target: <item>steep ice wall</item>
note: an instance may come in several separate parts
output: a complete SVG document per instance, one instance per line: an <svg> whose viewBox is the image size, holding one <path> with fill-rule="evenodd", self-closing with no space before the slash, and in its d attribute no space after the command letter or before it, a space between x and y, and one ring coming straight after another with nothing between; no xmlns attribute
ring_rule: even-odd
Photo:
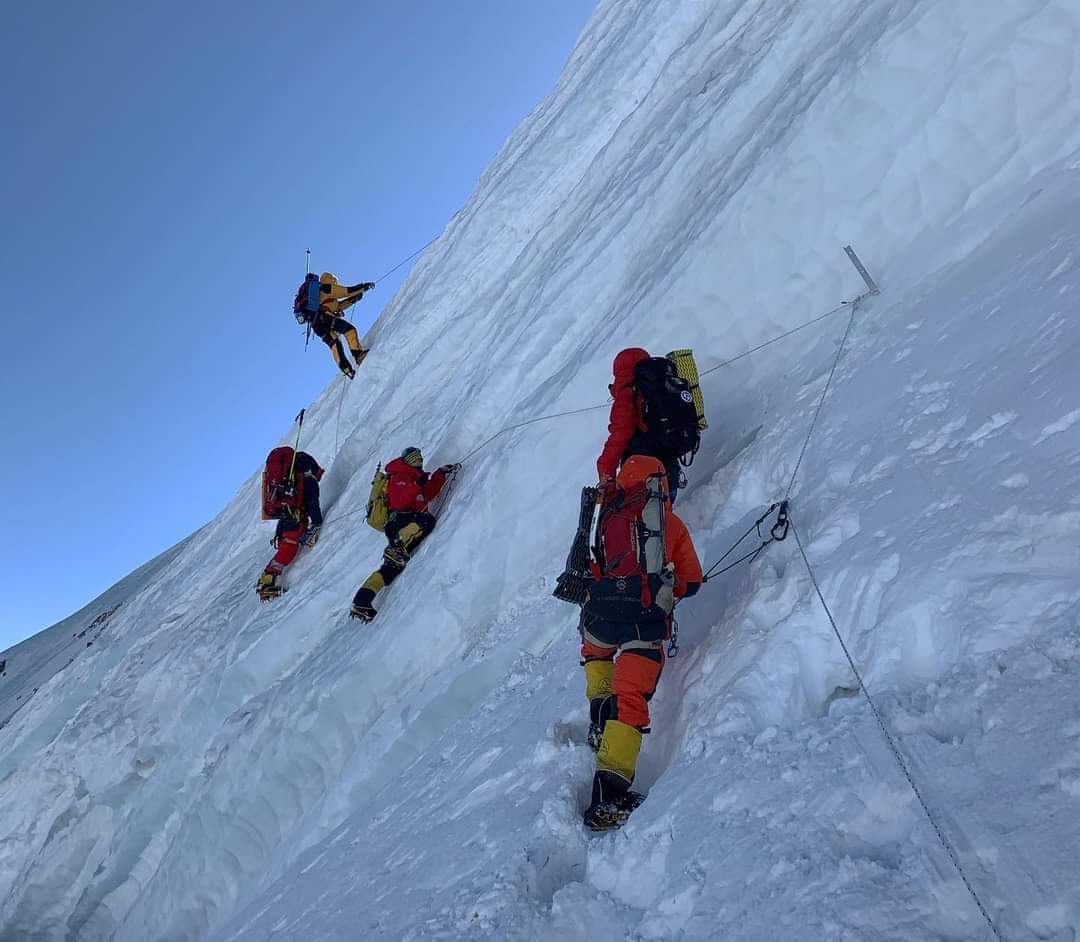
<svg viewBox="0 0 1080 942"><path fill-rule="evenodd" d="M732 2L601 3L552 95L523 123L372 330L373 351L353 385L336 379L309 411L305 446L327 464L325 537L289 571L285 598L260 607L251 586L268 553L253 479L147 583L125 593L106 637L42 685L5 730L0 765L0 931L15 939L196 938L343 937L362 919L369 937L601 933L709 937L718 920L737 935L740 887L761 885L752 929L781 917L809 939L837 935L841 908L820 899L837 892L865 914L880 909L898 938L968 937L979 925L879 747L863 707L839 695L852 680L789 548L770 550L769 563L718 584L686 610L684 658L669 667L641 777L653 794L626 835L586 846L574 823L590 757L550 726L579 710L572 612L549 597L604 428L602 409L500 435L469 461L436 534L363 628L344 617L349 598L382 549L360 514L374 464L415 443L433 464L459 458L511 422L603 402L612 354L622 346L694 347L705 368L835 305L861 288L839 247L853 241L887 292L861 315L827 425L801 470L794 511L871 683L886 694L902 732L949 741L969 728L977 675L1051 627L1069 604L1077 512L1051 515L1076 454L1065 352L1076 349L1063 306L1077 282L1065 207L1074 207L1080 128L1079 12L1068 0ZM680 506L710 560L786 485L843 323L834 321L707 378L712 425ZM989 893L1004 919L1058 932L1079 904L1048 877L1034 881L1022 907ZM983 838L961 848L987 882L1008 848ZM1014 285L1023 274L1033 292L1059 268L1058 282L1031 311ZM972 465L994 453L1006 475L972 475ZM1057 242L1045 257L1030 246L1057 226ZM951 788L978 791L979 777L956 774ZM934 543L933 528L980 538ZM1075 662L1075 649L1056 648L1048 664ZM1012 400L1023 394L1042 403L1030 416ZM869 915L851 931L878 932Z"/></svg>

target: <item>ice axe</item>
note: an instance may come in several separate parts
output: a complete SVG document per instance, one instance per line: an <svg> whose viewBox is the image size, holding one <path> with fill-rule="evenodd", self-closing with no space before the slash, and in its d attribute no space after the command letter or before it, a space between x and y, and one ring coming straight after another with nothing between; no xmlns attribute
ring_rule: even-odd
<svg viewBox="0 0 1080 942"><path fill-rule="evenodd" d="M309 319L305 337L305 353L307 351L313 321ZM306 249L305 283L307 281L307 277L310 273L310 249ZM302 417L303 412L301 412Z"/></svg>
<svg viewBox="0 0 1080 942"><path fill-rule="evenodd" d="M298 451L301 432L305 415L306 409L301 409L295 420L299 423L298 428L288 479L290 483L293 481L296 458Z"/></svg>

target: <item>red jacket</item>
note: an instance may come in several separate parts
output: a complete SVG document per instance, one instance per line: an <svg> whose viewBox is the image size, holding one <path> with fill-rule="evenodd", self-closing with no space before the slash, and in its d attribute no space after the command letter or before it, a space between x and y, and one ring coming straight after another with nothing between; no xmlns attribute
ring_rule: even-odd
<svg viewBox="0 0 1080 942"><path fill-rule="evenodd" d="M446 481L446 473L440 469L429 475L421 468L416 468L408 464L401 457L387 463L386 472L389 477L387 488L387 500L390 511L426 511L428 503L437 497Z"/></svg>
<svg viewBox="0 0 1080 942"><path fill-rule="evenodd" d="M613 365L614 381L608 388L614 400L611 407L609 422L609 434L597 463L599 478L614 477L619 464L634 435L643 429L640 404L632 388L634 367L642 361L649 358L649 353L641 348L627 348L616 355Z"/></svg>

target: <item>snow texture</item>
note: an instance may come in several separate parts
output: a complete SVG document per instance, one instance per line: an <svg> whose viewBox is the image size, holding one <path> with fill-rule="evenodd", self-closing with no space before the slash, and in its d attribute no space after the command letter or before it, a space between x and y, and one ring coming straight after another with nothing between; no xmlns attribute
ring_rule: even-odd
<svg viewBox="0 0 1080 942"><path fill-rule="evenodd" d="M862 305L792 492L792 517L844 638L931 811L1003 938L1073 940L1080 929L1080 436L1080 329L1080 9L1073 0L885 0L604 3L593 14L553 94L523 122L371 331L373 351L351 386L336 378L309 411L303 446L327 464L323 539L288 571L285 597L260 605L252 586L269 553L254 474L215 520L70 619L9 651L0 685L0 938L7 940L626 939L961 940L993 937L878 729L790 538L718 579L680 608L682 654L666 666L638 774L648 799L621 833L592 837L579 824L591 772L573 609L550 598L604 434L605 407L496 434L509 424L602 403L617 349L693 347L704 370L836 306L864 289L840 248L852 242L884 291ZM787 487L849 316L848 310L702 378L711 424L678 508L710 563ZM384 545L361 518L373 467L415 443L431 465L459 459L490 439L467 463L435 533L365 626L347 619L348 602Z"/></svg>

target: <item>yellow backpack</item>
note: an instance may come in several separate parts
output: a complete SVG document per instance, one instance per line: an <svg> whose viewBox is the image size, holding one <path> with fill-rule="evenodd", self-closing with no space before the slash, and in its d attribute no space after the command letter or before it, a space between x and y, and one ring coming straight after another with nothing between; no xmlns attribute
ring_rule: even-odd
<svg viewBox="0 0 1080 942"><path fill-rule="evenodd" d="M382 471L380 463L373 478L367 506L366 521L368 525L380 532L383 532L388 521L389 511L387 500L387 492L388 476Z"/></svg>
<svg viewBox="0 0 1080 942"><path fill-rule="evenodd" d="M698 419L698 429L703 430L709 428L705 413L703 395L700 388L698 370L691 349L682 349L669 352L666 357L675 363L677 375L688 383L693 400Z"/></svg>

